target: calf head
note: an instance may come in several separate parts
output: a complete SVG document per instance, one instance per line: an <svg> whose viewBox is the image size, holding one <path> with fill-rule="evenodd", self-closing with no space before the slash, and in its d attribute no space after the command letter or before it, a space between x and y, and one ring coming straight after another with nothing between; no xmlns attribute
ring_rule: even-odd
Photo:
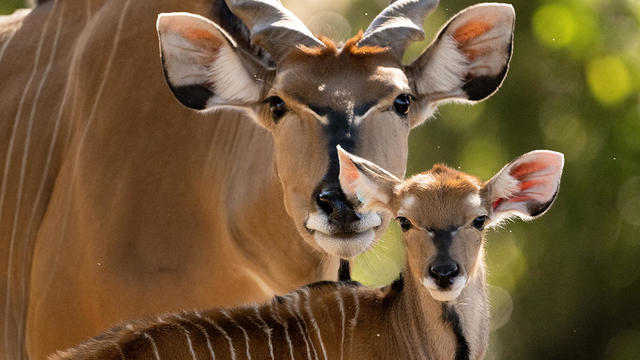
<svg viewBox="0 0 640 360"><path fill-rule="evenodd" d="M558 192L564 159L562 154L550 151L533 151L523 155L508 164L489 181L483 182L474 177L442 165L436 165L430 170L411 177L403 181L373 163L339 149L340 165L340 183L348 197L356 197L363 206L373 209L383 209L395 214L403 232L403 237L407 250L408 267L415 279L420 279L433 298L439 301L451 301L456 299L482 263L483 246L485 230L511 217L517 217L527 220L540 216L551 206Z"/></svg>

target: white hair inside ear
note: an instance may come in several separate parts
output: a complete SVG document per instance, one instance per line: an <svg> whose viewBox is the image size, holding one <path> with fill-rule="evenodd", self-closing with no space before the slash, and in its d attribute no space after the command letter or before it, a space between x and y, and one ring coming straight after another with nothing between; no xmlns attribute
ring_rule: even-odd
<svg viewBox="0 0 640 360"><path fill-rule="evenodd" d="M254 77L254 73L247 69L237 52L236 43L222 28L210 20L198 15L186 13L166 13L158 15L157 26L164 72L174 94L186 106L200 110L209 109L219 105L239 106L250 105L259 100L261 90Z"/></svg>

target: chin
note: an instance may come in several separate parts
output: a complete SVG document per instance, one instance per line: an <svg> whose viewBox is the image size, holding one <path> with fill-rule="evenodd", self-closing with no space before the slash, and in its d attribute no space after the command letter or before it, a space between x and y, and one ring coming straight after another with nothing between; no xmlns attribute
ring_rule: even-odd
<svg viewBox="0 0 640 360"><path fill-rule="evenodd" d="M376 233L374 229L370 229L362 232L345 235L329 235L319 232L315 232L313 236L316 243L322 250L333 256L346 259L354 257L362 253L370 248L375 243Z"/></svg>
<svg viewBox="0 0 640 360"><path fill-rule="evenodd" d="M427 289L432 298L437 301L444 302L450 302L454 301L458 298L465 286L466 280L464 276L459 276L454 279L454 283L450 287L446 288L442 288L436 284L434 280L430 278L423 278L423 284Z"/></svg>

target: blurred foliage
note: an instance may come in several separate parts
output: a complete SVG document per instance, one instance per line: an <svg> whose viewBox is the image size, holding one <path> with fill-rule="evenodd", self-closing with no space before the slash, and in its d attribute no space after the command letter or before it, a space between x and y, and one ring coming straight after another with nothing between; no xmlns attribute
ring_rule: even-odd
<svg viewBox="0 0 640 360"><path fill-rule="evenodd" d="M623 360L640 359L640 195L640 0L522 0L513 3L517 15L514 52L508 76L500 91L488 100L477 105L442 105L434 119L414 130L411 136L408 176L429 168L440 161L486 179L513 158L534 149L550 149L565 153L566 161L562 189L551 211L538 220L528 224L517 222L488 235L486 247L492 309L492 336L488 359L594 359ZM298 3L293 10L308 24L314 21L320 29L335 29L332 35L343 39L366 27L386 4L386 0L317 1L289 0L284 3ZM400 270L404 260L398 228L394 224L376 248L358 258L353 276L369 286L390 283ZM475 1L447 0L426 21L427 40L411 45L404 57L407 63L415 59L449 17ZM25 3L18 0L0 0L0 14L8 14Z"/></svg>
<svg viewBox="0 0 640 360"><path fill-rule="evenodd" d="M14 10L19 8L28 7L28 6L25 1L21 0L0 0L0 15L4 15L13 13Z"/></svg>

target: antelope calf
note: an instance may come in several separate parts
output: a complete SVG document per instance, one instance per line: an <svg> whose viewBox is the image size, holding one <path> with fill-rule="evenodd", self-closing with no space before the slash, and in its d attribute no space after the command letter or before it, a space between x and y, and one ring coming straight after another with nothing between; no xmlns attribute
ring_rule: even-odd
<svg viewBox="0 0 640 360"><path fill-rule="evenodd" d="M563 154L549 151L534 151L523 155L507 165L487 183L441 164L403 181L373 163L350 154L339 147L340 183L348 199L359 199L365 208L388 211L396 215L403 232L407 261L401 277L389 286L375 289L363 287L353 282L323 282L311 284L285 296L277 296L268 303L235 308L184 312L119 326L77 347L54 355L52 359L374 359L482 359L488 346L489 325L483 246L485 230L511 217L530 219L540 216L550 207L558 191L563 164Z"/></svg>

